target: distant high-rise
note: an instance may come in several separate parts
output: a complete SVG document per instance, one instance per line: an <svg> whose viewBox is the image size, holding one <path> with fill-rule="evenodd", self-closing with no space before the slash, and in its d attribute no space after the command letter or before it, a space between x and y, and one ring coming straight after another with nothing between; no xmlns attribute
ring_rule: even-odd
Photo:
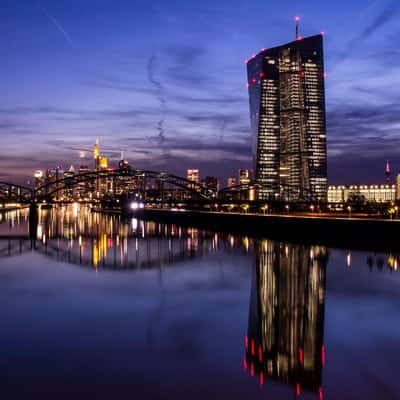
<svg viewBox="0 0 400 400"><path fill-rule="evenodd" d="M249 185L251 181L251 170L247 169L239 169L238 172L238 181L239 185Z"/></svg>
<svg viewBox="0 0 400 400"><path fill-rule="evenodd" d="M236 186L236 178L234 177L228 177L227 180L227 187L231 188L235 186Z"/></svg>
<svg viewBox="0 0 400 400"><path fill-rule="evenodd" d="M201 182L202 185L215 192L217 192L219 189L219 182L218 178L213 177L209 176L206 176Z"/></svg>
<svg viewBox="0 0 400 400"><path fill-rule="evenodd" d="M250 101L250 114L253 139L253 150L255 169L255 182L258 188L258 196L260 200L279 199L287 201L308 200L326 200L327 196L326 126L325 109L323 46L322 34L302 39L298 36L296 41L281 46L264 50L247 62L248 86Z"/></svg>
<svg viewBox="0 0 400 400"><path fill-rule="evenodd" d="M42 195L43 193L43 192L40 188L45 182L43 171L39 170L36 170L34 174L34 189L37 190L37 195Z"/></svg>
<svg viewBox="0 0 400 400"><path fill-rule="evenodd" d="M187 172L187 180L193 181L194 182L199 183L199 170L197 169L188 169Z"/></svg>

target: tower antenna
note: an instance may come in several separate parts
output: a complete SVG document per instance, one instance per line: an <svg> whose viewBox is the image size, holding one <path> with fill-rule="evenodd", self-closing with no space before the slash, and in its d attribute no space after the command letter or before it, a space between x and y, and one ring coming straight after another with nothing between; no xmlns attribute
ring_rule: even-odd
<svg viewBox="0 0 400 400"><path fill-rule="evenodd" d="M299 38L299 27L300 17L298 16L295 17L296 27L296 40L300 39Z"/></svg>
<svg viewBox="0 0 400 400"><path fill-rule="evenodd" d="M387 159L385 171L386 179L386 183L389 184L390 184L390 178L391 170L390 165L388 160Z"/></svg>

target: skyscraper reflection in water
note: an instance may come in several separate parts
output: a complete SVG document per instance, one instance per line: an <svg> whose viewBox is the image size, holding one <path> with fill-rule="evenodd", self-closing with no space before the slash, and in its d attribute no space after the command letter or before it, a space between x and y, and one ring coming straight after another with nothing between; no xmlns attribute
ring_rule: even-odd
<svg viewBox="0 0 400 400"><path fill-rule="evenodd" d="M294 391L299 395L303 389L318 394L322 399L322 370L325 360L325 351L323 343L323 333L326 269L328 254L326 248L318 246L298 245L263 240L255 242L256 267L253 274L250 303L248 333L245 339L246 349L244 363L245 368L263 384L265 379L271 378L293 386Z"/></svg>

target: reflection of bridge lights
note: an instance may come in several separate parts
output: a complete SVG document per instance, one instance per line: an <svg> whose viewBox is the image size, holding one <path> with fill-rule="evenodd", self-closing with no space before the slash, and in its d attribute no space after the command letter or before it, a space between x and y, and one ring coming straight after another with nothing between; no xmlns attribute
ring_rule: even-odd
<svg viewBox="0 0 400 400"><path fill-rule="evenodd" d="M144 204L143 203L134 201L135 202L132 202L130 206L132 210L142 209L144 208Z"/></svg>
<svg viewBox="0 0 400 400"><path fill-rule="evenodd" d="M132 218L131 224L133 232L134 231L136 231L138 226L138 220L136 218Z"/></svg>

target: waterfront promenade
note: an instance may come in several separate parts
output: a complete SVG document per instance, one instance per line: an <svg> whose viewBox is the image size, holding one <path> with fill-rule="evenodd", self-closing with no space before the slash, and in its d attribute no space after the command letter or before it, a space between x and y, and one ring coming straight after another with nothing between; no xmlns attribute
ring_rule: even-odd
<svg viewBox="0 0 400 400"><path fill-rule="evenodd" d="M400 241L398 235L400 228L400 220L356 217L355 218L312 215L273 214L263 214L243 213L181 210L141 209L130 213L138 218L195 227L203 229L229 232L256 237L267 237L272 239L315 244L322 244L328 246L344 248L374 249L378 250L395 251L400 249Z"/></svg>

